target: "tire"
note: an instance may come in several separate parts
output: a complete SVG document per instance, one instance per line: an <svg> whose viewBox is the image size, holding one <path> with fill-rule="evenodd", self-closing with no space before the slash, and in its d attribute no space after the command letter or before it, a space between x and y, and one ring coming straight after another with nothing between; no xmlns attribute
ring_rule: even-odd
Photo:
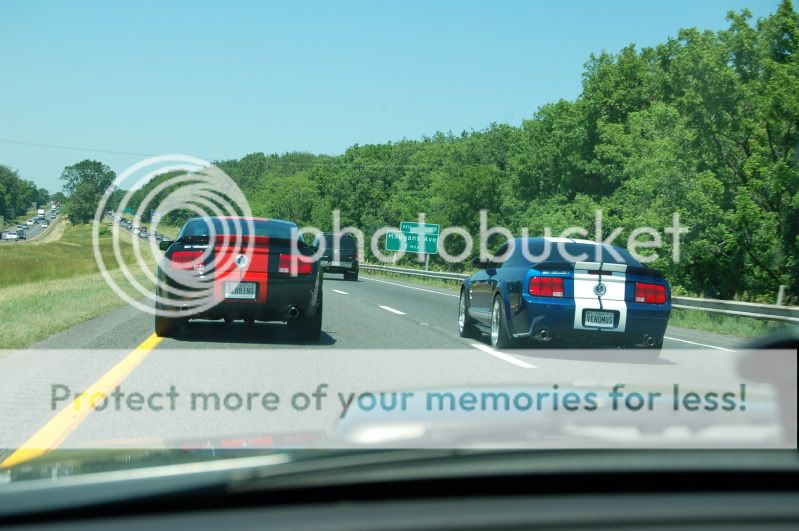
<svg viewBox="0 0 799 531"><path fill-rule="evenodd" d="M322 295L320 294L317 309L314 315L309 317L304 316L288 321L289 328L293 331L297 338L303 341L307 341L318 342L321 337L322 313L323 315L322 304Z"/></svg>
<svg viewBox="0 0 799 531"><path fill-rule="evenodd" d="M180 323L177 319L156 315L155 318L155 332L158 337L173 337L175 336L180 325Z"/></svg>
<svg viewBox="0 0 799 531"><path fill-rule="evenodd" d="M471 319L468 314L468 304L466 298L466 290L465 288L461 290L459 301L458 324L459 336L463 338L470 338L474 336L474 331Z"/></svg>
<svg viewBox="0 0 799 531"><path fill-rule="evenodd" d="M507 330L507 324L503 308L502 299L500 295L496 295L492 304L491 321L491 330L490 334L491 342L491 346L496 349L502 349L512 347L513 341Z"/></svg>
<svg viewBox="0 0 799 531"><path fill-rule="evenodd" d="M357 281L358 279L359 270L356 269L354 272L344 272L343 276L344 280L353 281Z"/></svg>

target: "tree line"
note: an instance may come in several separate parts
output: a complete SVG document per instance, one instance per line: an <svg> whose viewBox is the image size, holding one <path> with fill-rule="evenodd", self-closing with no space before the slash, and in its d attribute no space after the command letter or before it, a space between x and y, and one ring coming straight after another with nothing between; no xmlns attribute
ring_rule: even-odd
<svg viewBox="0 0 799 531"><path fill-rule="evenodd" d="M258 153L216 163L244 190L254 213L330 229L332 209L341 210L342 226L357 225L368 235L377 228L413 219L422 211L430 223L464 227L477 234L480 209L488 209L490 225L504 226L517 233L525 226L533 236L550 226L556 233L572 225L593 229L595 210L603 211L603 237L619 226L623 228L622 242L636 226L669 227L676 212L691 231L682 238L681 261L672 262L671 240L665 238L657 260L651 265L664 271L679 291L712 297L772 301L780 283L795 295L799 289L799 18L791 0L783 0L774 13L755 22L748 10L727 13L728 28L717 32L687 28L655 47L638 49L632 44L617 52L592 54L584 66L581 94L573 101L562 100L542 106L518 127L496 123L481 131L436 134L422 139L352 146L339 156L292 153L267 155ZM158 183L158 179L137 192L131 207ZM452 239L450 252L457 252L462 242Z"/></svg>
<svg viewBox="0 0 799 531"><path fill-rule="evenodd" d="M17 171L0 164L0 216L5 220L12 220L25 215L34 203L41 206L50 200L50 195L47 190L36 186L34 182L20 177Z"/></svg>

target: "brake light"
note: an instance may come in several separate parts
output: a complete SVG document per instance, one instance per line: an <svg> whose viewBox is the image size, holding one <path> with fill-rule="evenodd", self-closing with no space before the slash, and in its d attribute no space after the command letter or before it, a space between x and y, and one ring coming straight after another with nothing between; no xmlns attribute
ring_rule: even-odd
<svg viewBox="0 0 799 531"><path fill-rule="evenodd" d="M634 300L637 302L657 304L664 304L666 301L666 293L665 286L656 284L636 282Z"/></svg>
<svg viewBox="0 0 799 531"><path fill-rule="evenodd" d="M172 268L180 270L189 270L194 269L198 266L202 265L196 262L202 257L204 251L196 250L179 250L173 252L170 258Z"/></svg>
<svg viewBox="0 0 799 531"><path fill-rule="evenodd" d="M560 277L545 277L535 276L530 278L528 290L530 295L546 297L564 297L563 279Z"/></svg>
<svg viewBox="0 0 799 531"><path fill-rule="evenodd" d="M303 255L279 254L278 272L281 273L290 274L300 276L312 274L312 265L309 259Z"/></svg>

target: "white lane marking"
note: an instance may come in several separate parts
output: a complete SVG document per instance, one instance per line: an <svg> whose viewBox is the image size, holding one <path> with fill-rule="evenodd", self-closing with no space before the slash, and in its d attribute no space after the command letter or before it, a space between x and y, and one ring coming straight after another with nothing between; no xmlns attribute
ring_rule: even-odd
<svg viewBox="0 0 799 531"><path fill-rule="evenodd" d="M381 305L380 308L393 313L400 315L405 315L405 312L386 306Z"/></svg>
<svg viewBox="0 0 799 531"><path fill-rule="evenodd" d="M331 291L344 295L348 295L350 293L341 290L335 289L331 289Z"/></svg>
<svg viewBox="0 0 799 531"><path fill-rule="evenodd" d="M487 345L478 343L472 343L471 346L497 358L525 369L535 369L538 367L520 360L514 357L496 350Z"/></svg>
<svg viewBox="0 0 799 531"><path fill-rule="evenodd" d="M415 290L437 294L447 296L455 297L459 297L459 295L455 294L440 292L433 290L425 289L387 281L370 278L360 277L364 280L378 282Z"/></svg>
<svg viewBox="0 0 799 531"><path fill-rule="evenodd" d="M675 337L664 336L664 339L681 342L694 345L725 351L730 352L738 352L732 349L711 345L700 343L682 339L674 338Z"/></svg>

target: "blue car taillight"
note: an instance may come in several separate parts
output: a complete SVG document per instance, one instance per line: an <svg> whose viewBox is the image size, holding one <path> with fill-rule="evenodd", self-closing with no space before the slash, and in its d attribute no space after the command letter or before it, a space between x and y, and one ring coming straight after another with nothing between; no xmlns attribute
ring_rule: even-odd
<svg viewBox="0 0 799 531"><path fill-rule="evenodd" d="M528 291L530 295L545 297L564 297L564 293L563 278L559 277L550 277L532 276L529 281Z"/></svg>
<svg viewBox="0 0 799 531"><path fill-rule="evenodd" d="M635 282L635 288L634 299L636 302L657 304L665 304L666 300L666 291L665 286L658 284Z"/></svg>

